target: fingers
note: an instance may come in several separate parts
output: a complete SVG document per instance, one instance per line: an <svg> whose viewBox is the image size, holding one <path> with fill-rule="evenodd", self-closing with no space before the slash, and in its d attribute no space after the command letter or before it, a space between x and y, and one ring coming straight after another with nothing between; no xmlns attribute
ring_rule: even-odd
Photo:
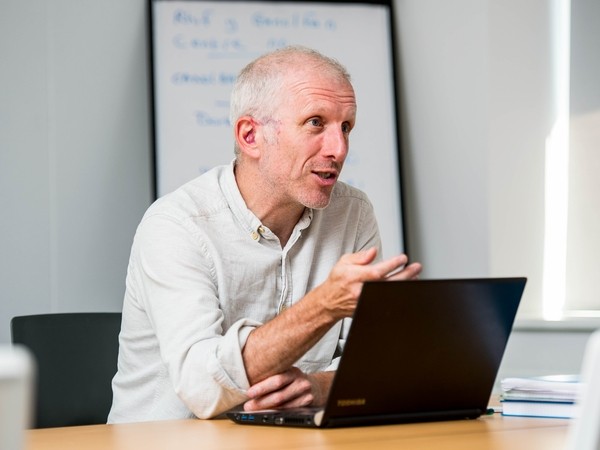
<svg viewBox="0 0 600 450"><path fill-rule="evenodd" d="M375 258L377 253L377 247L371 247L371 248L361 251L354 253L347 254L341 257L341 261L347 264L366 265L370 264Z"/></svg>
<svg viewBox="0 0 600 450"><path fill-rule="evenodd" d="M314 398L312 391L312 385L307 376L298 369L294 367L287 371L270 377L250 387L247 392L247 395L250 399L243 405L246 411L265 409L297 407L305 406L311 404Z"/></svg>
<svg viewBox="0 0 600 450"><path fill-rule="evenodd" d="M294 380L295 376L292 369L286 371L267 378L255 384L248 389L247 394L248 397L253 398L260 397L278 390L292 382Z"/></svg>
<svg viewBox="0 0 600 450"><path fill-rule="evenodd" d="M401 254L383 261L381 261L368 267L368 271L363 281L386 280L406 280L417 279L422 269L421 263L414 263L408 264L408 258L405 254Z"/></svg>
<svg viewBox="0 0 600 450"><path fill-rule="evenodd" d="M389 273L385 275L385 280L389 280L393 281L400 280L411 280L418 279L419 274L420 274L423 266L419 263L413 263L403 267L399 270L394 271Z"/></svg>
<svg viewBox="0 0 600 450"><path fill-rule="evenodd" d="M374 264L371 264L375 258L377 253L377 248L373 247L366 250L344 255L334 269L338 274L341 270L351 277L345 282L357 281L361 282L380 279L384 279L390 273L400 270L408 261L407 255L402 254Z"/></svg>
<svg viewBox="0 0 600 450"><path fill-rule="evenodd" d="M373 279L383 279L391 274L396 272L402 269L408 262L408 258L405 254L401 254L375 264L371 266L376 272L376 277Z"/></svg>

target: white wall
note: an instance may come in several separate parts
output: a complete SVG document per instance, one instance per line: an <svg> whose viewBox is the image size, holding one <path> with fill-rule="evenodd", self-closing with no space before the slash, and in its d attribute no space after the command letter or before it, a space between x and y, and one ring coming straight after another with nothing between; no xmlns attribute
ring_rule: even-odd
<svg viewBox="0 0 600 450"><path fill-rule="evenodd" d="M517 0L499 2L424 0L398 0L397 8L402 81L405 169L411 257L424 263L426 277L497 276L525 275L529 277L522 310L540 299L540 274L535 271L542 265L530 260L540 255L543 236L543 167L544 145L551 121L551 97L549 0L532 0L525 5Z"/></svg>
<svg viewBox="0 0 600 450"><path fill-rule="evenodd" d="M490 270L490 229L488 205L489 190L487 169L490 156L487 147L488 102L487 31L487 2L463 0L449 2L441 0L397 0L396 8L400 69L403 133L403 173L410 258L424 263L426 277L447 277L486 276Z"/></svg>
<svg viewBox="0 0 600 450"><path fill-rule="evenodd" d="M145 1L34 0L30 1L0 0L0 342L9 342L9 321L14 315L69 311L115 311L121 309L128 255L135 227L151 200L147 58L145 35Z"/></svg>
<svg viewBox="0 0 600 450"><path fill-rule="evenodd" d="M0 0L0 207L3 215L0 224L0 342L9 340L8 321L16 314L85 310L120 310L127 260L135 227L151 200L151 151L149 147L149 111L145 0L116 1ZM408 238L411 259L423 261L427 277L527 275L533 278L526 291L526 303L534 305L540 291L531 259L541 244L542 146L549 127L549 13L551 0L487 2L479 0L395 0L399 45L404 155L403 168ZM577 371L586 331L571 340L559 331L521 329L513 337L502 369L521 373ZM548 343L570 345L571 351L542 361L535 358Z"/></svg>

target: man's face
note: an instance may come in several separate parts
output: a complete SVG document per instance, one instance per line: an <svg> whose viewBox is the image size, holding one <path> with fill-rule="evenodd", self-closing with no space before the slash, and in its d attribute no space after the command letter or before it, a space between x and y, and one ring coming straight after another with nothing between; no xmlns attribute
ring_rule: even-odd
<svg viewBox="0 0 600 450"><path fill-rule="evenodd" d="M290 77L284 89L289 95L283 99L273 118L274 124L265 124L265 140L259 168L272 189L271 195L276 196L283 204L298 203L311 208L323 208L328 205L333 187L339 176L348 152L349 134L355 123L356 107L354 92L352 86L344 81L338 80L314 70L300 70Z"/></svg>

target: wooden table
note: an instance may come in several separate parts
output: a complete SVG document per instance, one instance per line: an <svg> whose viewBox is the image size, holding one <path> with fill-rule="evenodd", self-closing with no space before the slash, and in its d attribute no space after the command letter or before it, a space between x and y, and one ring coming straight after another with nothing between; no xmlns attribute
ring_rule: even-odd
<svg viewBox="0 0 600 450"><path fill-rule="evenodd" d="M508 417L496 414L472 420L329 429L299 429L295 428L237 425L227 420L185 420L109 425L99 425L27 430L26 435L26 450L132 450L241 449L272 450L291 449L401 449L421 450L425 449L496 450L508 449L513 450L562 449L566 440L569 421L561 419L543 419Z"/></svg>

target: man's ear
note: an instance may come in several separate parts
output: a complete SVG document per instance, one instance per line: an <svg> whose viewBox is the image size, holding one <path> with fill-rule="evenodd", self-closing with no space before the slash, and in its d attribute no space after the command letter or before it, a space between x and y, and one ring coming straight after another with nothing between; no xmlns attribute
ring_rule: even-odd
<svg viewBox="0 0 600 450"><path fill-rule="evenodd" d="M259 156L259 150L257 144L257 134L259 125L251 116L243 116L238 119L235 124L235 129L234 129L236 141L241 152L251 157L255 158Z"/></svg>

